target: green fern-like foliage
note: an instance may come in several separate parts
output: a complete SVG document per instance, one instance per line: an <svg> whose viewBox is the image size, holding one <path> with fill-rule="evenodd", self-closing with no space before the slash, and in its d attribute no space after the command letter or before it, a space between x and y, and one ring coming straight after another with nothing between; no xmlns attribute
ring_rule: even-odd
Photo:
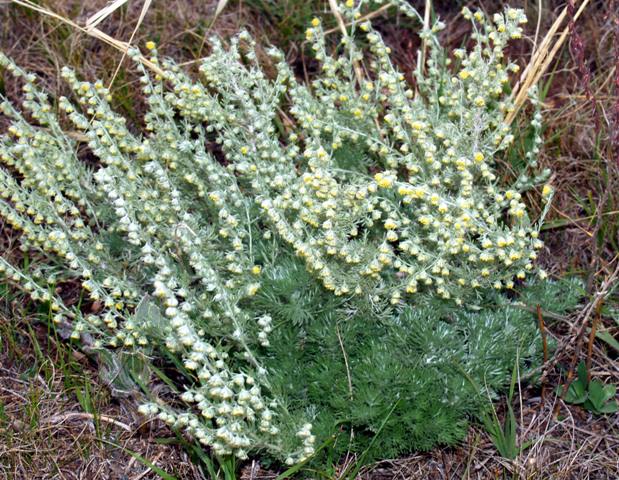
<svg viewBox="0 0 619 480"><path fill-rule="evenodd" d="M522 305L551 305L559 292L562 296L563 309L573 308L579 299L572 282L529 285L520 289L517 302L489 292L485 304L475 309L453 308L453 304L442 301L432 301L396 310L387 305L357 304L352 308L347 304L334 304L294 258L288 258L265 272L263 287L255 305L270 305L276 327L271 338L273 346L265 360L274 390L293 410L298 409L313 417L314 432L321 444L335 434L334 452L342 455L348 450L362 452L372 445L367 458L389 458L405 452L430 449L437 444L454 444L465 436L469 419L474 418L487 406L488 394L492 397L504 386L517 361L523 373L532 365L538 365L541 345L535 316Z"/></svg>

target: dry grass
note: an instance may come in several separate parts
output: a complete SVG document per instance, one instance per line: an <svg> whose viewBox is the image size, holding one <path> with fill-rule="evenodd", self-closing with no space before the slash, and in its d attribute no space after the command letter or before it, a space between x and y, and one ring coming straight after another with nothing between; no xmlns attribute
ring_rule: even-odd
<svg viewBox="0 0 619 480"><path fill-rule="evenodd" d="M587 279L588 294L580 310L567 318L546 320L546 334L556 340L559 349L542 368L542 387L524 387L514 406L519 423L518 440L532 443L514 462L500 458L485 432L475 426L461 446L381 462L365 470L362 478L383 479L488 479L492 478L619 479L619 416L596 417L581 408L567 405L553 393L577 361L588 358L592 376L608 383L619 384L618 352L590 334L591 328L619 337L619 303L616 290L619 241L619 4L611 0L591 0L577 23L572 21L581 2L545 1L511 1L512 6L525 6L532 19L540 19L539 34L536 41L537 21L530 22L527 40L510 52L525 67L534 47L551 52L554 42L544 43L543 38L564 11L565 19L555 31L568 33L545 66L543 55L537 64L546 69L540 85L549 87L544 101L545 141L540 163L552 169L556 195L544 234L546 246L541 262L556 277L577 273ZM92 364L76 372L54 370L52 361L60 346L48 342L44 327L29 329L27 321L1 320L5 332L10 324L19 342L0 351L0 478L134 479L159 477L124 451L101 440L107 439L139 454L180 478L204 479L178 448L157 444L154 439L171 434L155 423L140 426L133 399L114 399L98 381ZM143 2L130 1L96 26L114 38L139 44L155 39L164 54L189 64L207 52L206 36L215 33L225 36L245 26L261 37L312 12L289 0L281 2L277 15L268 15L266 0L229 1L212 26L219 1L174 0L167 2L153 2L136 30ZM63 94L65 87L57 80L61 65L73 65L82 77L110 82L124 54L53 19L5 2L0 4L0 47L26 68L40 75L52 93ZM399 65L409 73L415 66L418 37L401 31L400 19L377 14L377 26L392 46ZM115 76L113 90L117 108L138 126L145 104L135 94L135 72L121 67ZM433 6L447 22L446 39L456 47L465 42L471 30L458 14L462 2L436 0ZM80 24L106 5L106 1L52 0L39 3ZM73 375L93 384L97 393L97 420L88 416L66 379ZM280 33L270 37L281 44L299 72L307 71L301 43ZM261 470L258 460L244 467L243 478L275 478L273 473ZM498 10L504 2L489 0L480 2L488 13ZM314 9L328 11L327 0L313 4ZM30 421L32 411L36 412L36 424ZM42 345L42 357L37 352L36 345ZM415 3L423 12L423 0ZM81 354L69 349L71 356Z"/></svg>
<svg viewBox="0 0 619 480"><path fill-rule="evenodd" d="M539 396L532 396L526 400L521 419L521 437L532 442L532 446L513 462L496 455L496 450L483 431L473 428L462 446L454 449L444 449L393 461L382 462L373 468L367 478L377 479L414 478L447 478L488 479L492 478L563 479L615 479L619 474L616 451L619 446L619 425L616 419L594 418L580 410L567 410L564 418L556 421L552 420L553 403L543 403Z"/></svg>
<svg viewBox="0 0 619 480"><path fill-rule="evenodd" d="M136 410L139 399L139 392L121 396L104 381L102 366L48 329L45 319L46 313L39 310L26 298L5 284L0 284L0 480L152 480L162 478L154 471L160 469L173 475L179 480L195 480L204 478L197 467L190 462L185 451L177 445L175 436L161 421L146 421ZM14 234L0 222L0 251L19 262L20 254L15 247Z"/></svg>
<svg viewBox="0 0 619 480"><path fill-rule="evenodd" d="M89 80L102 79L108 86L114 78L112 89L116 109L138 125L145 107L142 99L135 94L138 78L133 68L127 68L130 62L119 48L131 39L131 45L143 45L148 40L156 41L163 55L172 57L181 62L194 60L206 54L208 45L206 41L207 37L215 33L210 27L216 11L217 1L174 0L163 2L152 2L145 16L137 28L142 11L143 1L129 1L96 25L97 29L110 39L116 41L115 47L85 31L88 19L107 5L107 0L63 0L37 2L38 8L53 13L56 18L8 1L0 1L0 48L26 69L37 74L49 90L56 94L68 94L67 88L60 79L59 73L62 66L67 65L75 69L80 77ZM226 36L236 32L239 25L252 25L248 18L234 9L223 11L217 18L217 34ZM64 18L85 28L81 30L57 18Z"/></svg>
<svg viewBox="0 0 619 480"><path fill-rule="evenodd" d="M0 478L14 480L63 479L69 480L152 479L161 478L147 464L132 456L130 452L135 452L148 461L179 479L194 479L203 478L196 467L191 464L185 452L177 446L158 443L158 439L175 439L174 435L158 421L146 422L135 410L135 400L114 398L98 378L96 365L90 363L87 357L69 347L57 343L42 324L31 324L32 318L24 317L19 321L2 317L0 324L3 339L0 356Z"/></svg>

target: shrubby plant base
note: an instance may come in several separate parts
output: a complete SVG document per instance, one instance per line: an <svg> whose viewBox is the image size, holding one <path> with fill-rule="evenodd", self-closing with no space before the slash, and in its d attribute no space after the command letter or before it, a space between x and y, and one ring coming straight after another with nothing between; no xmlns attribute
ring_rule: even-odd
<svg viewBox="0 0 619 480"><path fill-rule="evenodd" d="M291 465L309 459L328 439L336 453L368 448L383 456L455 442L464 436L468 419L504 384L516 361L524 368L537 357L539 343L533 317L513 304L517 286L538 273L535 266L542 218L531 220L521 194L544 183L549 172L536 172L541 123L535 91L531 92L533 142L509 185L497 177L496 161L515 139L505 116L514 109L507 91L517 66L504 57L507 42L520 37L524 14L511 8L488 19L480 12L462 11L473 24L473 47L449 52L441 48L437 35L444 25L438 22L420 33L429 50L427 63L419 65L412 86L390 61L390 51L369 22L358 20L371 1L347 2L339 7L349 26L337 45L329 48L319 18L305 32L318 69L309 85L298 81L278 49L267 49L268 59L258 60L254 41L245 31L225 45L215 38L195 80L170 60L160 60L154 42L145 44L155 75L142 66L137 48L128 52L142 73L142 88L149 105L144 131L136 135L110 107L110 93L101 82L87 83L66 68L61 72L74 94L52 103L33 77L1 54L0 65L23 85L23 112L4 98L1 109L12 123L0 140L0 216L20 234L20 245L33 261L19 264L13 256L0 257L0 272L36 300L50 306L55 324L71 327L73 339L92 339L92 349L125 350L153 357L173 354L183 379L173 400L152 397L139 411L158 417L221 457L258 453ZM83 298L78 304L55 288L68 282L80 284ZM81 161L77 146L85 141L97 164ZM419 16L406 2L393 2L405 15ZM543 297L556 294L549 283L537 289ZM547 184L540 190L547 205L553 189ZM92 314L89 302L102 306Z"/></svg>

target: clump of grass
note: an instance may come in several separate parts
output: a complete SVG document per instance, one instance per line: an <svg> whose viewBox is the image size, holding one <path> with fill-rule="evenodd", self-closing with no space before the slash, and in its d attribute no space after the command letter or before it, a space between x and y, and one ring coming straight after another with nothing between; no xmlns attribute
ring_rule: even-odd
<svg viewBox="0 0 619 480"><path fill-rule="evenodd" d="M582 22L576 23L576 9L571 5L567 8L569 44L560 54L558 65L569 67L556 72L547 86L548 112L547 142L541 161L548 165L554 165L559 193L545 230L549 251L545 259L557 275L566 272L579 275L586 279L586 293L583 309L569 322L571 339L562 344L557 356L565 362L566 379L559 391L562 399L569 395L570 383L576 378L576 367L582 359L590 377L596 368L611 364L618 357L612 338L617 332L617 324L613 317L617 304L617 291L619 231L618 211L619 201L619 165L614 137L617 126L617 116L605 113L611 112L619 99L619 92L616 86L619 78L616 68L619 53L613 46L613 39L617 34L617 12L609 4L604 6L592 6L595 15L585 16ZM607 380L608 385L619 382L616 372L612 369L613 374Z"/></svg>
<svg viewBox="0 0 619 480"><path fill-rule="evenodd" d="M152 472L159 470L170 473L170 478L193 480L200 477L197 468L187 462L185 453L178 447L175 439L165 427L157 423L142 423L136 415L136 407L131 399L115 399L110 396L110 390L99 379L96 366L83 354L48 330L46 314L32 311L28 301L4 284L0 289L0 297L3 303L0 307L0 477L9 480L55 478L70 478L76 474L94 480L104 480L123 476L151 478ZM128 451L138 451L149 464L134 460ZM157 438L173 440L172 444L159 444Z"/></svg>

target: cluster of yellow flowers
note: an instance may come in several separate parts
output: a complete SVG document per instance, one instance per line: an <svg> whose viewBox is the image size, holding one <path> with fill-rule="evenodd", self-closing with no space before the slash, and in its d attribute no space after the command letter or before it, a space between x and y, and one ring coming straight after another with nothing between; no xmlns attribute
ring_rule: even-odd
<svg viewBox="0 0 619 480"><path fill-rule="evenodd" d="M509 9L488 21L483 13L463 9L463 15L474 22L474 48L454 50L452 58L431 37L445 26L438 22L428 30L430 53L426 72L419 72L417 93L391 63L388 49L369 22L356 23L363 1L340 7L351 23L351 36L342 37L340 55L329 54L320 20L315 18L305 35L320 62L321 75L308 86L297 82L280 56L274 55L279 75L273 82L265 79L259 67L247 69L236 60L241 57L255 58L252 41L244 35L226 51L219 44L202 68L208 88L220 90L224 102L216 100L202 84L194 85L179 73L168 75L175 92L168 97L183 114L199 120L225 122L229 127L220 131L220 140L228 157L243 157L233 168L249 185L278 236L292 247L326 288L339 295L389 296L394 305L408 300L402 294L433 291L460 304L482 287L509 288L534 270L533 263L542 244L538 237L539 226L530 221L520 192L544 181L543 174L529 178L539 143L539 114L535 115L534 151L527 154L528 163L513 186L507 189L497 182L494 158L515 140L504 120L513 108L505 87L518 65L505 63L504 50L509 40L520 37L526 18L521 10ZM268 91L286 92L298 127L289 134L287 145L281 145L273 134L273 97L264 94ZM357 31L367 40L371 54L366 78L359 78L355 67L364 57L351 38ZM234 85L234 94L222 86ZM548 186L542 197L548 201Z"/></svg>
<svg viewBox="0 0 619 480"><path fill-rule="evenodd" d="M200 415L176 411L163 404L147 404L141 410L189 432L220 455L247 456L249 449L264 443L286 453L293 463L303 460L313 452L313 438L304 419L284 425L286 436L279 428L278 403L262 396L266 373L255 357L255 348L268 347L272 324L267 312L256 320L238 307L240 301L256 294L260 286L261 267L256 264L252 250L250 211L254 202L242 193L233 175L206 150L206 129L192 125L175 125L173 108L165 102L163 87L143 72L144 89L151 107L146 117L148 136L141 139L130 132L123 119L108 106L109 93L101 83L80 82L72 71L64 68L62 74L75 93L78 107L64 97L58 104L76 128L83 131L89 148L101 163L95 171L78 158L75 142L65 135L44 93L34 84L35 78L25 73L4 55L0 55L0 64L24 82L24 105L39 124L32 125L7 101L2 102L2 112L13 122L0 142L0 183L1 190L0 215L21 234L21 248L45 259L34 271L20 268L0 256L0 273L39 301L50 302L54 323L72 326L72 338L79 339L85 334L94 339L93 348L151 349L158 344L177 354L187 370L194 372L199 381L183 394L183 400L195 404ZM80 279L85 301L100 302L97 313L85 314L55 293L55 284L71 279ZM248 365L239 371L230 366L228 349L237 349Z"/></svg>
<svg viewBox="0 0 619 480"><path fill-rule="evenodd" d="M274 75L264 73L252 37L243 32L226 46L213 39L212 52L202 63L200 82L192 79L171 61L160 61L154 42L145 44L152 62L164 72L153 77L139 64L137 48L128 52L142 71L142 87L150 108L145 117L145 136L134 135L109 105L110 93L101 82L80 82L69 68L61 71L76 99L59 98L59 109L82 134L99 164L93 169L77 155L76 141L64 132L53 108L33 78L0 53L0 65L23 82L24 106L38 125L33 125L6 100L0 107L12 123L0 140L0 216L21 234L21 248L47 260L34 270L22 269L0 256L0 272L38 300L50 303L56 323L72 323L74 339L89 333L98 347L150 348L162 345L176 355L197 380L181 395L188 411L179 411L160 403L145 404L140 410L186 430L218 454L245 457L252 448L271 448L293 463L306 459L314 452L312 429L305 419L290 420L278 400L270 397L268 375L255 353L270 347L269 335L273 328L268 310L256 318L243 311L243 303L260 292L262 269L256 253L256 243L294 252L326 289L353 302L360 295L395 305L416 301L414 295L434 295L463 304L481 288L508 289L535 270L540 228L528 216L521 192L545 181L533 171L542 128L539 113L533 118L534 144L516 181L508 188L497 180L495 158L515 140L504 120L513 109L505 88L517 66L504 60L506 42L521 35L522 11L509 9L489 20L480 12L462 11L475 24L474 47L447 52L440 48L435 34L445 26L438 21L422 34L429 47L429 59L417 69L415 89L391 63L390 50L369 22L359 20L367 1L348 1L339 7L351 26L333 53L327 44L320 19L313 20L306 33L321 71L309 85L298 81L278 49L267 50ZM69 279L80 281L88 301L101 303L101 310L87 315L58 296L50 286ZM406 14L419 16L406 2L391 1ZM548 202L553 188L544 185L541 196ZM366 53L354 41L359 36L368 44Z"/></svg>

